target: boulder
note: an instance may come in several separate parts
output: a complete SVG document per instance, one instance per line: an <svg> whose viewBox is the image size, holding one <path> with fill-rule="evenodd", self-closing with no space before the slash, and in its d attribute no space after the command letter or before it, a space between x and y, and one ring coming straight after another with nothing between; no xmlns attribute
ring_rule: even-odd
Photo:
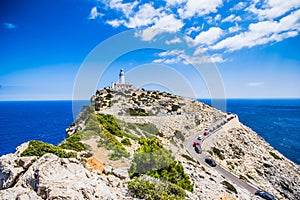
<svg viewBox="0 0 300 200"><path fill-rule="evenodd" d="M0 190L0 199L3 200L15 200L13 199L20 200L42 200L42 198L37 195L34 191L27 188L18 187L14 187L12 188L7 189L3 190Z"/></svg>
<svg viewBox="0 0 300 200"><path fill-rule="evenodd" d="M12 186L16 181L22 172L24 172L24 170L23 168L18 166L16 160L17 162L18 157L14 154L8 154L0 157L0 189L4 189Z"/></svg>
<svg viewBox="0 0 300 200"><path fill-rule="evenodd" d="M46 154L32 164L16 185L16 187L23 187L31 189L35 191L40 196L44 199L114 199L114 197L109 191L107 187L101 179L95 174L91 173L85 169L81 163L77 160L73 158L60 158L55 155L51 154Z"/></svg>
<svg viewBox="0 0 300 200"><path fill-rule="evenodd" d="M114 175L119 178L122 179L130 178L129 177L128 170L129 169L125 167L123 168L117 168L112 171L113 175Z"/></svg>

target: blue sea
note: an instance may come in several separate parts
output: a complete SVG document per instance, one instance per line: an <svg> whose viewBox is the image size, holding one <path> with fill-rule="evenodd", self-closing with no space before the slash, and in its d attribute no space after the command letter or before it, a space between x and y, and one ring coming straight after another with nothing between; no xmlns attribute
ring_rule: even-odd
<svg viewBox="0 0 300 200"><path fill-rule="evenodd" d="M22 143L31 140L41 140L56 145L62 141L65 137L65 130L73 121L72 101L0 101L0 155L14 152L16 147ZM238 114L240 121L254 130L275 148L287 157L298 164L300 164L300 99L257 99L253 100L239 99L229 99L227 102L227 111ZM79 105L88 104L88 101L77 103ZM201 100L208 104L210 104L210 100ZM75 115L79 113L79 108L75 111Z"/></svg>

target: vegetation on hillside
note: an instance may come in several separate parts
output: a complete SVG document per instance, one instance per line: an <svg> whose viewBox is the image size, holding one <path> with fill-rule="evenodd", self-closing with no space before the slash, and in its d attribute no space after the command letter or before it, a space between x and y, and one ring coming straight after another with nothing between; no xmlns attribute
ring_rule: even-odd
<svg viewBox="0 0 300 200"><path fill-rule="evenodd" d="M21 156L42 156L47 153L52 153L58 156L58 157L65 158L76 157L76 155L75 153L67 152L61 148L44 142L36 140L31 140L33 141L30 141L28 148L24 150L21 154Z"/></svg>
<svg viewBox="0 0 300 200"><path fill-rule="evenodd" d="M139 178L135 177L130 183L129 181L128 188L129 190L135 198L150 200L158 200L156 199L165 200L180 200L184 199L185 195L185 191L177 185L168 183L167 182L157 181L152 180L149 178L145 178L143 177Z"/></svg>
<svg viewBox="0 0 300 200"><path fill-rule="evenodd" d="M131 178L141 176L139 175L145 174L159 179L164 180L177 185L182 188L189 191L193 191L193 186L187 174L184 173L184 169L180 162L176 161L170 152L163 148L157 139L153 138L148 139L140 139L139 143L141 147L135 152L132 164L129 170L129 174Z"/></svg>

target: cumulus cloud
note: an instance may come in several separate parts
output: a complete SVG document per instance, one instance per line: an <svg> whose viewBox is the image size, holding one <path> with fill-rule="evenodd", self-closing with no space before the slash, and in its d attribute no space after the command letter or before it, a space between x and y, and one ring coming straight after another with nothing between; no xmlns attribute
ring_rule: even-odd
<svg viewBox="0 0 300 200"><path fill-rule="evenodd" d="M92 8L90 12L89 18L87 19L96 19L99 15L100 17L100 13L98 13L97 8L96 6Z"/></svg>
<svg viewBox="0 0 300 200"><path fill-rule="evenodd" d="M208 45L212 44L218 40L223 33L223 30L221 28L217 27L211 27L209 30L202 32L195 37L195 44L204 44Z"/></svg>
<svg viewBox="0 0 300 200"><path fill-rule="evenodd" d="M252 12L257 15L261 19L273 19L281 16L285 14L290 11L291 11L300 7L300 1L298 0L266 0L266 2L263 6L259 7L260 2L255 0L254 0L252 4L247 10Z"/></svg>
<svg viewBox="0 0 300 200"><path fill-rule="evenodd" d="M182 41L180 38L176 37L175 38L171 40L167 40L166 43L166 44L170 45L171 44L181 43Z"/></svg>
<svg viewBox="0 0 300 200"><path fill-rule="evenodd" d="M226 5L225 4L229 5L229 1L215 0L164 0L163 2L155 1L147 2L135 0L131 1L119 0L100 0L99 3L104 10L109 10L105 16L105 22L113 27L123 26L126 28L139 28L134 35L144 41L148 41L155 40L158 35L165 33L175 33L180 32L186 34L186 37L170 39L164 42L168 45L186 42L189 47L199 47L212 54L214 59L219 62L223 62L222 55L216 56L219 51L224 49L225 53L238 50L242 48L250 48L258 45L262 45L281 41L287 38L297 36L300 30L299 26L300 22L299 10L300 4L300 0L254 0L238 2L234 3L230 1L230 8L225 12L220 13ZM96 6L91 11L90 18L93 19L99 16ZM197 58L199 61L204 58ZM175 60L170 60L167 62L172 62ZM226 23L225 27L222 23Z"/></svg>
<svg viewBox="0 0 300 200"><path fill-rule="evenodd" d="M236 16L233 14L231 14L231 15L227 17L221 21L222 23L227 22L232 22L230 23L234 22L237 22L242 20L240 16Z"/></svg>
<svg viewBox="0 0 300 200"><path fill-rule="evenodd" d="M223 0L188 0L183 8L178 9L178 11L179 15L183 18L190 18L194 16L202 16L206 14L212 13L216 13L217 12L217 8L219 7L223 4L222 1Z"/></svg>
<svg viewBox="0 0 300 200"><path fill-rule="evenodd" d="M277 42L287 38L296 36L300 30L300 21L299 23L300 15L300 10L298 10L289 15L281 18L279 22L275 21L264 21L255 23L251 23L249 26L248 31L240 33L234 36L226 38L218 43L211 48L214 49L221 49L225 48L231 51L237 50L246 47L252 47L258 45L266 44L270 42Z"/></svg>
<svg viewBox="0 0 300 200"><path fill-rule="evenodd" d="M164 15L159 18L154 20L154 25L141 31L136 35L142 38L141 39L145 41L149 41L159 34L166 32L171 33L175 33L180 30L183 26L184 24L180 19L176 19L173 14L169 14L171 15Z"/></svg>

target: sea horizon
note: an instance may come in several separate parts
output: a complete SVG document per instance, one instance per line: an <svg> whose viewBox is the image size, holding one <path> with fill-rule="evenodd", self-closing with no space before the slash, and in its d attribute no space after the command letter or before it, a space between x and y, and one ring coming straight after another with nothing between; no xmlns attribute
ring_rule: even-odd
<svg viewBox="0 0 300 200"><path fill-rule="evenodd" d="M3 111L0 117L0 132L2 140L0 143L0 155L14 152L15 148L22 143L31 140L41 140L56 145L65 139L65 129L74 122L74 118L80 111L79 107L89 104L90 100L35 100L33 101L0 101L0 107ZM300 164L300 158L296 155L300 150L300 145L298 142L300 139L299 127L300 117L300 99L285 99L227 99L227 112L231 112L237 114L241 122L256 132L262 137L273 147L295 163ZM73 112L73 102L79 102L80 104L76 105L77 110L75 116ZM197 99L210 105L210 99ZM16 108L19 112L15 112Z"/></svg>

